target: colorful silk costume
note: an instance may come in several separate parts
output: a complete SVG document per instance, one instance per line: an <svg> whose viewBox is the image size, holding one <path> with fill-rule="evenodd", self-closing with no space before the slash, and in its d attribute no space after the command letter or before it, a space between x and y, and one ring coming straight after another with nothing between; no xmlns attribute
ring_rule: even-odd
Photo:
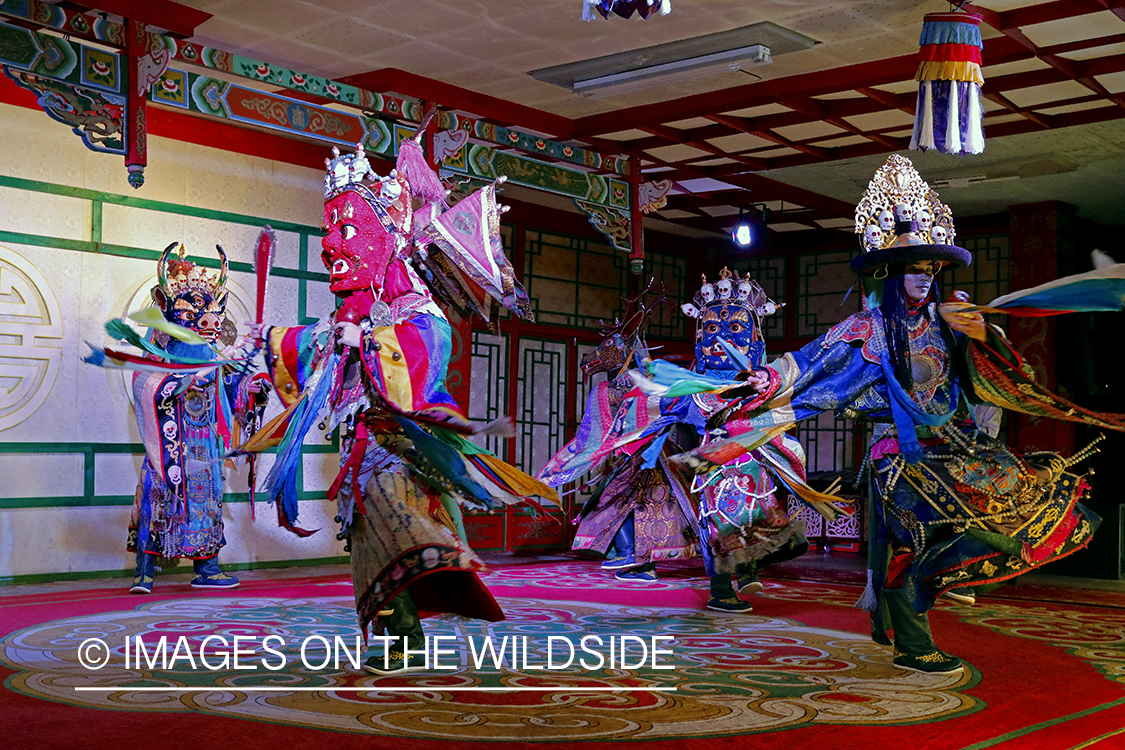
<svg viewBox="0 0 1125 750"><path fill-rule="evenodd" d="M682 306L686 314L697 319L695 374L664 361L646 361L646 369L681 373L697 386L647 393L648 380L640 379L641 388L630 391L610 418L609 383L593 391L577 437L550 461L539 476L550 485L559 486L593 469L615 453L623 456L601 495L617 486L621 495L630 498L627 482L614 483L614 472L634 468L664 471L672 488L684 482L660 455L668 444L713 440L716 435L727 436L741 427L727 420L730 406L738 403L706 391L729 385L748 362L760 362L764 352L759 319L779 309L754 281L738 279L725 269L715 284L705 282L694 303ZM779 435L769 444L716 466L705 476L696 478L690 489L699 514L697 531L708 574L712 580L712 607L743 612L750 606L738 601L731 584L731 574L738 575L740 591L750 594L762 587L757 580L757 567L801 554L808 548L799 523L791 523L783 497L793 490L827 514L835 512L804 484L804 453L795 439ZM631 497L633 503L647 505L643 498Z"/></svg>
<svg viewBox="0 0 1125 750"><path fill-rule="evenodd" d="M504 618L501 610L476 573L484 566L465 540L460 504L490 509L495 501L520 503L534 495L556 501L556 493L466 439L474 430L444 386L452 347L451 325L415 269L416 265L447 300L490 318L494 300L527 315L527 296L515 281L498 239L500 207L495 202L495 185L488 186L447 210L440 182L422 159L416 141L403 142L397 173L376 179L363 152L330 160L325 185L325 232L322 257L341 305L328 321L297 328L272 327L264 331L269 372L288 410L289 424L265 490L277 499L282 524L299 533L294 479L304 435L323 412L327 429L341 426L340 472L328 495L336 500L341 533L350 551L357 612L361 626L405 638L410 648L418 648L423 633L416 612L450 612L491 621ZM403 667L401 646L388 652L388 672ZM425 204L414 212L415 197ZM343 341L349 329L356 338Z"/></svg>
<svg viewBox="0 0 1125 750"><path fill-rule="evenodd" d="M908 291L930 264L968 265L972 255L955 245L925 242L911 217L932 208L954 238L947 210L904 158L895 154L877 174L857 212L857 233L862 235L882 211L893 210L899 218L897 240L872 246L851 263L860 274L885 278L880 306L853 315L813 342L769 365L770 386L747 400L734 417L746 430L681 458L685 464L705 473L717 462L762 444L779 430L828 410L842 416L878 423L867 466L871 493L871 587L860 604L873 611L873 636L887 644L887 625L893 627L897 665L921 671L943 672L961 669L960 660L936 649L925 617L937 597L953 588L1002 581L1074 552L1088 543L1099 519L1077 502L1086 487L1084 478L1066 470L1077 461L1046 452L1022 456L980 431L972 421L970 404L983 399L1013 409L1041 410L1047 392L1004 385L1021 384L1020 359L997 330L990 329L982 342L951 331L935 301L936 285L924 284L925 298L915 300ZM990 362L989 385L972 373L972 362ZM659 378L665 389L685 380L665 371ZM1072 410L1065 418L1087 421L1087 414ZM1092 415L1105 418L1097 423L1113 427L1114 415ZM1003 391L1005 402L991 396L990 390Z"/></svg>
<svg viewBox="0 0 1125 750"><path fill-rule="evenodd" d="M97 350L87 361L104 366L122 366L138 370L133 377L133 398L139 433L147 453L138 482L130 524L128 548L138 556L132 592L150 593L157 557L194 559L195 586L234 588L239 580L220 571L215 557L225 543L222 514L224 488L222 460L237 439L239 430L261 413L267 392L264 374L251 375L244 366L218 365L219 357L212 343L234 344L235 326L225 318L227 259L220 246L221 269L217 276L186 260L182 244L175 259L170 257L178 242L167 246L158 263L158 284L151 293L166 321L198 335L198 342L184 342L155 327L149 339L143 339L118 320L107 325L107 331L147 351L144 357L127 356L119 352Z"/></svg>
<svg viewBox="0 0 1125 750"><path fill-rule="evenodd" d="M757 568L798 556L809 549L801 521L790 521L786 500L790 493L787 484L804 486L806 457L800 444L790 436L778 435L766 445L696 478L691 487L699 496L701 526L706 543L704 555L716 599L729 588L729 574L737 574L741 589L758 589ZM715 285L705 283L692 304L684 304L682 310L696 321L696 373L730 381L747 366L753 370L761 366L765 351L760 319L780 309L753 279L743 280L724 269ZM704 443L738 432L741 425L728 419L730 402L715 393L700 393L689 396L708 423ZM834 516L834 512L821 505L822 510Z"/></svg>
<svg viewBox="0 0 1125 750"><path fill-rule="evenodd" d="M659 404L631 398L623 410L632 382L626 371L632 358L647 350L644 341L645 322L652 310L665 301L664 295L646 308L643 295L629 302L629 309L621 322L605 331L606 337L597 349L582 358L581 367L586 380L599 373L607 373L608 379L597 384L588 397L587 408L576 436L541 473L541 478L555 487L578 475L560 469L580 446L593 447L597 442L597 457L591 456L591 468L602 466L601 476L579 516L579 525L571 548L578 550L591 550L606 556L602 569L620 571L615 576L623 580L656 580L655 564L659 561L698 556L699 530L696 505L681 474L667 464L668 447L658 448L659 457L654 461L636 446L615 449L609 442L601 442L618 413L624 425L659 418Z"/></svg>

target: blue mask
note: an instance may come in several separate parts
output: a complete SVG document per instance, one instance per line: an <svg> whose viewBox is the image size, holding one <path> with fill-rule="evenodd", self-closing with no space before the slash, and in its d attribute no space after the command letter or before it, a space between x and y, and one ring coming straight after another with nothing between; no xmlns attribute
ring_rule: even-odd
<svg viewBox="0 0 1125 750"><path fill-rule="evenodd" d="M696 352L696 370L701 373L731 371L737 371L741 369L728 355L720 344L718 339L724 339L747 357L755 368L760 366L764 352L764 342L754 340L755 327L754 318L746 306L734 303L713 304L704 308L698 321Z"/></svg>

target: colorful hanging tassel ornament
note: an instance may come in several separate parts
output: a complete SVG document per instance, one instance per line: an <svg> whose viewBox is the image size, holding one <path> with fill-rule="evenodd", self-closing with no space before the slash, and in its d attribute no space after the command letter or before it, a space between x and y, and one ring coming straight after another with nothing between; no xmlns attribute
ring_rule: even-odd
<svg viewBox="0 0 1125 750"><path fill-rule="evenodd" d="M594 10L607 20L611 12L623 18L628 18L635 12L645 20L659 10L663 16L671 13L670 0L583 0L583 20L588 21L594 20Z"/></svg>
<svg viewBox="0 0 1125 750"><path fill-rule="evenodd" d="M946 154L978 154L984 150L980 88L983 83L981 68L982 39L980 29L981 17L967 13L952 12L925 14L920 41L919 64L915 78L919 83L914 129L909 148L917 150L935 149Z"/></svg>

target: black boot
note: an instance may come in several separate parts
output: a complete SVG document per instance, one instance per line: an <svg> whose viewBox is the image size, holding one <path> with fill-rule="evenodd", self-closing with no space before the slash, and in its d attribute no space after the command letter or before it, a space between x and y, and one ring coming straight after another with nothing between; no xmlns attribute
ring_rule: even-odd
<svg viewBox="0 0 1125 750"><path fill-rule="evenodd" d="M729 573L717 573L710 578L710 598L707 604L708 609L724 612L733 613L750 612L752 605L739 599L735 593Z"/></svg>
<svg viewBox="0 0 1125 750"><path fill-rule="evenodd" d="M385 618L387 634L398 639L390 642L384 656L374 655L366 660L363 668L370 673L384 675L423 670L426 666L425 638L415 602L408 587L384 606L394 611Z"/></svg>
<svg viewBox="0 0 1125 750"><path fill-rule="evenodd" d="M958 657L947 654L939 650L934 643L928 621L928 612L922 613L915 611L912 605L901 589L886 589L883 597L890 623L894 630L894 642L896 654L894 658L894 664L905 669L926 673L943 674L959 672L964 668Z"/></svg>

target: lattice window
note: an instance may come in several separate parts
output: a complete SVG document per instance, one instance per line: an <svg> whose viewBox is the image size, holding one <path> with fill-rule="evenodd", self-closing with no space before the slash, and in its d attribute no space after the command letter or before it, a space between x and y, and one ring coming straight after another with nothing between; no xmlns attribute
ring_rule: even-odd
<svg viewBox="0 0 1125 750"><path fill-rule="evenodd" d="M534 476L565 443L564 423L566 410L567 384L570 374L567 359L567 344L563 342L521 337L519 344L516 395L517 407L515 416L517 437L514 463L525 472Z"/></svg>
<svg viewBox="0 0 1125 750"><path fill-rule="evenodd" d="M655 309L648 320L647 333L648 337L665 338L683 338L686 330L686 317L680 309L680 305L687 301L696 292L687 282L687 259L680 256L654 252L646 252L644 272L641 281L641 287L647 285L648 279L653 278L659 283L663 283L664 292L670 302Z"/></svg>
<svg viewBox="0 0 1125 750"><path fill-rule="evenodd" d="M958 238L959 244L973 253L973 261L969 266L942 274L941 282L943 295L947 296L954 290L964 290L970 294L970 300L978 304L985 304L993 299L1009 292L1010 273L1009 269L1010 253L1009 237L1004 235L968 238Z"/></svg>
<svg viewBox="0 0 1125 750"><path fill-rule="evenodd" d="M973 261L969 266L942 274L942 293L946 298L953 290L963 290L969 293L971 302L984 304L1010 291L1010 245L1008 235L994 235L980 237L958 238L958 244L973 252ZM1008 434L1008 415L1006 411L1002 417L998 439L1006 443ZM1008 322L1006 315L990 314L985 316L988 322L1004 327Z"/></svg>
<svg viewBox="0 0 1125 750"><path fill-rule="evenodd" d="M494 335L476 330L472 336L472 349L470 393L467 416L473 420L485 422L494 420L508 413L507 397L508 393L508 340L506 335ZM502 458L506 457L508 441L496 436L478 436L471 438Z"/></svg>
<svg viewBox="0 0 1125 750"><path fill-rule="evenodd" d="M806 451L808 473L819 472L836 472L854 469L854 425L852 421L836 417L832 412L824 412L816 417L804 421L797 425L794 435Z"/></svg>
<svg viewBox="0 0 1125 750"><path fill-rule="evenodd" d="M738 270L741 275L757 280L769 297L779 303L785 302L785 259L780 257L771 258L742 258L729 263L731 270ZM764 319L762 323L763 334L767 339L784 337L784 314L779 312Z"/></svg>
<svg viewBox="0 0 1125 750"><path fill-rule="evenodd" d="M624 313L623 297L628 295L628 256L606 245L579 238L527 229L525 233L525 247L523 280L539 323L594 329L600 329L603 321L608 322Z"/></svg>
<svg viewBox="0 0 1125 750"><path fill-rule="evenodd" d="M850 269L849 264L854 252L834 252L809 254L800 256L797 263L797 337L814 337L825 333L834 325L860 309L860 292L855 274ZM856 289L848 296L848 290L856 283Z"/></svg>
<svg viewBox="0 0 1125 750"><path fill-rule="evenodd" d="M806 529L806 536L811 540L823 537L825 529L825 518L810 507L806 505L791 494L788 499L787 507L790 517L795 520L799 519L804 522Z"/></svg>

